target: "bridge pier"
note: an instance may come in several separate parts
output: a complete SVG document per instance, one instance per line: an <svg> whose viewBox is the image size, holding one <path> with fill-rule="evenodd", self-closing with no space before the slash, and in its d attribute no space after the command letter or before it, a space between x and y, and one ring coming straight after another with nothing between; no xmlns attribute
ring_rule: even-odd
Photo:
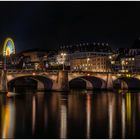
<svg viewBox="0 0 140 140"><path fill-rule="evenodd" d="M52 90L59 91L69 91L69 87L68 76L68 71L66 71L62 70L64 71L59 71L58 74L57 81L55 81L55 84L54 82Z"/></svg>
<svg viewBox="0 0 140 140"><path fill-rule="evenodd" d="M125 81L121 81L121 89L124 90L128 89L128 87Z"/></svg>
<svg viewBox="0 0 140 140"><path fill-rule="evenodd" d="M93 85L88 81L86 81L86 89L89 90L93 90Z"/></svg>
<svg viewBox="0 0 140 140"><path fill-rule="evenodd" d="M39 79L38 81L37 79L32 77L31 79L35 80L37 83L37 91L41 91L45 90L45 88L43 82L42 83Z"/></svg>
<svg viewBox="0 0 140 140"><path fill-rule="evenodd" d="M106 87L107 90L113 90L113 82L112 75L111 74L107 74Z"/></svg>
<svg viewBox="0 0 140 140"><path fill-rule="evenodd" d="M7 93L8 92L7 79L7 71L5 70L1 70L0 84L0 92L3 93Z"/></svg>

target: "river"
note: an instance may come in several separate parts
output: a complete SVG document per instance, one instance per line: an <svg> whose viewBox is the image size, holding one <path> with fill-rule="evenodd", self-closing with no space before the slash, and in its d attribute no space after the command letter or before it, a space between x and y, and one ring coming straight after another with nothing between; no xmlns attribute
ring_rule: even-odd
<svg viewBox="0 0 140 140"><path fill-rule="evenodd" d="M66 93L64 92L36 92L32 90L28 90L21 93L17 93L16 95L9 97L3 94L0 95L0 138L57 138L94 138L140 138L140 132L139 134L140 126L140 91L113 91L115 92L100 91L72 90Z"/></svg>

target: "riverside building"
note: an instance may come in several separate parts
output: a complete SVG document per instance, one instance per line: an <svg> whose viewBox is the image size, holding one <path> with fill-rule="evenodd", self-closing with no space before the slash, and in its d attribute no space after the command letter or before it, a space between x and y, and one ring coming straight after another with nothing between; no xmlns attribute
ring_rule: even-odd
<svg viewBox="0 0 140 140"><path fill-rule="evenodd" d="M68 52L67 57L70 57L66 59L69 61L70 69L70 70L75 71L85 71L102 72L106 72L110 71L109 64L109 55L113 54L112 53L112 51L108 44L109 43L82 43L84 44L80 44L71 46L67 46L61 47L60 53L61 52ZM68 62L67 63L68 65Z"/></svg>

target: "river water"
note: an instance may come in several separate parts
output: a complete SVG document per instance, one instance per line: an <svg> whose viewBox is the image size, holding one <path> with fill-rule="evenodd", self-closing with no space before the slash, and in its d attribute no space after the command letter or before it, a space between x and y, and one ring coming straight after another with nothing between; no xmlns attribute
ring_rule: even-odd
<svg viewBox="0 0 140 140"><path fill-rule="evenodd" d="M140 138L140 132L139 134L140 126L140 91L129 91L103 92L80 90L72 90L68 93L54 92L33 92L32 90L28 90L21 93L17 93L16 95L9 97L3 94L0 95L0 138Z"/></svg>

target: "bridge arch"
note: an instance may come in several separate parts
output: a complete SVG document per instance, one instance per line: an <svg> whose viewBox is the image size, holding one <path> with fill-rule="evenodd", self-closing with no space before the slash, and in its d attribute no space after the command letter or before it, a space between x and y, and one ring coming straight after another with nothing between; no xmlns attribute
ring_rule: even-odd
<svg viewBox="0 0 140 140"><path fill-rule="evenodd" d="M70 81L69 82L69 87L72 88L80 88L78 87L88 89L93 89L93 86L91 82L83 78L79 77L80 78L75 78Z"/></svg>
<svg viewBox="0 0 140 140"><path fill-rule="evenodd" d="M11 77L8 79L8 85L9 85L21 79L24 80L26 78L27 78L36 82L37 90L51 90L53 86L53 81L50 79L46 77L37 75L27 75L25 76Z"/></svg>
<svg viewBox="0 0 140 140"><path fill-rule="evenodd" d="M70 80L69 83L70 88L72 88L75 83L75 86L77 81L78 88L81 87L83 87L81 86L80 87L80 83L82 85L84 85L85 88L88 89L102 89L106 88L106 81L105 81L102 79L92 76L79 76L81 77L77 77ZM79 83L79 84L78 86L78 81Z"/></svg>
<svg viewBox="0 0 140 140"><path fill-rule="evenodd" d="M127 89L140 89L140 80L134 77L120 77L116 79L113 81L113 86L114 88Z"/></svg>

